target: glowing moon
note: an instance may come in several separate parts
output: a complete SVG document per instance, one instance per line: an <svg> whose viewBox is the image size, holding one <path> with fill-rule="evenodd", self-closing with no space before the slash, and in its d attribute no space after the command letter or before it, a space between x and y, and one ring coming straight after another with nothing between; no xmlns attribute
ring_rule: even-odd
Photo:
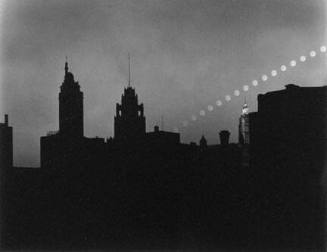
<svg viewBox="0 0 327 252"><path fill-rule="evenodd" d="M290 67L295 67L297 64L296 60L292 60L288 63ZM324 53L327 52L327 47L323 45L323 46L320 47L320 52ZM317 54L317 52L313 50L309 53L310 58L311 57L315 57ZM266 81L268 80L268 76L264 74L264 75L261 76L261 80L265 82ZM239 96L241 92L237 89L233 91L234 96ZM274 77L278 74L277 70L272 70L271 72L271 76ZM307 58L305 58L307 57L303 55L298 59L302 62L305 62ZM182 122L183 127L187 127L190 123L186 120ZM286 65L281 65L280 70L284 72L284 71L288 70L287 69ZM225 99L227 102L231 101L231 96L226 94ZM221 100L217 100L216 103L217 106L222 106L223 102ZM214 107L212 105L208 105L207 107L208 111L213 111ZM205 110L200 110L199 114L201 115L199 116L205 116L206 114ZM252 84L253 86L257 86L258 84L258 80L252 80ZM244 84L243 88L244 92L249 90L249 86ZM196 121L197 117L194 115L192 115L191 118L192 121ZM175 127L174 126L173 131L177 133L179 132L179 128Z"/></svg>
<svg viewBox="0 0 327 252"><path fill-rule="evenodd" d="M235 90L234 93L235 96L239 96L240 95L240 91L239 90Z"/></svg>
<svg viewBox="0 0 327 252"><path fill-rule="evenodd" d="M290 61L290 65L291 67L295 67L296 66L296 62L297 61L294 60Z"/></svg>
<svg viewBox="0 0 327 252"><path fill-rule="evenodd" d="M222 105L222 101L218 100L217 99L216 104L217 106L221 106Z"/></svg>
<svg viewBox="0 0 327 252"><path fill-rule="evenodd" d="M284 65L283 65L280 67L281 71L286 71L287 69L288 68Z"/></svg>

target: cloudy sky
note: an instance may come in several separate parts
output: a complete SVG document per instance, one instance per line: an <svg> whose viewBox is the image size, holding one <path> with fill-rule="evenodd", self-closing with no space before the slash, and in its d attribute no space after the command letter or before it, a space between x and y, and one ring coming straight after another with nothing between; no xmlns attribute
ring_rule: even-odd
<svg viewBox="0 0 327 252"><path fill-rule="evenodd" d="M68 57L70 69L80 83L84 96L85 136L112 137L115 107L127 83L128 69L127 52L131 53L132 83L145 107L148 132L164 117L164 130L180 129L183 142L198 141L203 133L211 144L218 143L218 130L227 129L232 132L232 141L237 141L238 119L245 96L251 111L257 110L256 96L260 93L281 89L286 83L294 83L305 86L320 86L326 84L326 53L320 53L320 47L326 43L326 5L324 0L145 0L84 1L80 0L5 0L0 2L1 65L0 94L1 98L0 109L1 122L4 112L9 114L10 122L14 129L14 164L22 166L39 166L39 138L49 131L58 129L58 92L64 76L64 60ZM254 79L260 80L263 73L268 75L268 82L259 81L257 87L251 84ZM290 67L289 62L293 59L297 61L296 67ZM273 69L279 70L276 77L270 76ZM304 63L298 59L303 55L308 57ZM231 101L225 102L226 94L231 94ZM284 73L279 69L284 64L288 67ZM219 98L224 104L219 107L215 104ZM243 92L243 85L249 85L249 91ZM240 96L234 96L234 89L240 90ZM206 113L205 117L198 115L202 108ZM317 52L316 57L309 57L312 50ZM208 111L208 105L213 105L213 111ZM189 122L187 127L182 127L185 120ZM198 117L196 121L191 120L192 115Z"/></svg>

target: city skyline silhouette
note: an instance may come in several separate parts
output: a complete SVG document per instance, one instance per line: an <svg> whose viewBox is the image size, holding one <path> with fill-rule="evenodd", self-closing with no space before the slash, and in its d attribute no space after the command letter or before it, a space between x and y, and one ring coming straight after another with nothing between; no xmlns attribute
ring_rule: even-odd
<svg viewBox="0 0 327 252"><path fill-rule="evenodd" d="M324 55L318 49L325 44L325 1L297 1L287 0L282 3L267 1L206 1L205 5L198 1L182 1L174 2L156 1L152 3L147 1L99 1L85 2L81 1L47 2L31 0L28 4L17 1L4 1L3 6L3 41L1 62L3 77L1 81L1 114L9 114L15 129L14 149L15 165L39 167L39 136L58 128L57 92L62 80L62 65L67 55L70 67L85 92L85 135L90 136L109 137L114 135L114 108L121 94L121 89L128 83L128 70L127 53L130 52L132 82L146 108L148 132L159 123L163 115L165 130L179 129L183 142L199 141L203 133L209 144L218 143L216 129L230 129L232 142L238 142L237 124L245 96L251 112L257 110L256 98L257 94L280 89L287 83L295 83L302 86L319 86L326 81L326 63ZM274 68L279 73L273 79L270 73ZM260 80L263 73L269 77L265 83ZM318 53L313 59L309 55L312 49ZM308 58L304 63L298 59L303 54ZM224 103L220 108L215 104L219 98ZM297 61L296 68L289 65L292 59ZM281 72L280 65L287 65L287 71ZM225 94L232 97L230 102L225 102ZM243 85L249 85L249 91L243 92ZM259 83L256 87L251 84L255 78ZM206 112L205 118L199 114L202 109ZM238 98L232 93L236 90L240 91ZM214 107L212 112L207 109L208 104ZM184 120L188 121L188 127L183 127ZM191 120L193 115L197 117L196 121Z"/></svg>
<svg viewBox="0 0 327 252"><path fill-rule="evenodd" d="M143 108L131 83L125 88L120 103L116 103L115 134L113 138L84 137L83 90L65 62L64 76L59 95L59 130L40 137L41 154L41 168L35 169L13 166L13 129L10 125L8 114L0 125L1 206L1 248L8 249L176 249L243 249L247 250L312 249L324 250L325 246L325 232L326 201L325 196L326 146L327 86L313 87L303 87L293 84L287 84L284 89L258 95L258 111L249 113L245 102L239 122L239 144L230 143L230 131L219 130L220 144L209 145L203 134L199 142L181 143L180 134L162 130L156 125L152 132L146 132L146 119Z"/></svg>
<svg viewBox="0 0 327 252"><path fill-rule="evenodd" d="M301 251L326 251L327 129L327 29L326 24L327 2L320 0L221 0L110 0L22 1L0 1L0 67L0 250L63 251L106 250Z"/></svg>

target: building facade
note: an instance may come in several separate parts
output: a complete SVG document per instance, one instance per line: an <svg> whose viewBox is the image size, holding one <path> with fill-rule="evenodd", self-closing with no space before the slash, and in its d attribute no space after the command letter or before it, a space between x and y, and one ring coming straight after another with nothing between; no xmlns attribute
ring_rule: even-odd
<svg viewBox="0 0 327 252"><path fill-rule="evenodd" d="M2 171L1 172L5 169L11 169L13 165L13 130L11 126L9 126L9 118L7 114L6 114L4 118L4 123L0 123L0 167Z"/></svg>
<svg viewBox="0 0 327 252"><path fill-rule="evenodd" d="M249 180L260 189L263 197L256 197L257 202L266 202L262 205L266 212L262 219L268 228L262 232L269 235L262 236L261 240L267 241L273 237L287 237L285 243L298 248L323 248L326 235L325 224L326 207L325 188L327 145L327 86L317 87L302 87L292 84L288 84L285 89L258 95L258 112L250 113L250 159Z"/></svg>
<svg viewBox="0 0 327 252"><path fill-rule="evenodd" d="M286 162L295 163L302 167L304 163L313 162L324 163L323 159L327 135L326 131L327 121L327 86L317 87L302 87L292 84L288 84L284 90L270 92L258 95L258 112L250 113L249 127L250 131L251 155L258 160L263 159L268 160L277 165L281 165ZM300 157L299 153L306 153Z"/></svg>
<svg viewBox="0 0 327 252"><path fill-rule="evenodd" d="M248 106L245 102L242 108L242 113L239 119L239 144L244 145L246 145L250 143L249 140L249 114L248 116L249 111Z"/></svg>

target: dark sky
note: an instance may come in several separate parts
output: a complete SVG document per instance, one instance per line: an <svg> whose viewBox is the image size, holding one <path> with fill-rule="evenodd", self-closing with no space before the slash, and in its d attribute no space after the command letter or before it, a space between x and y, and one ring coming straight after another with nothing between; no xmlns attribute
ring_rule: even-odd
<svg viewBox="0 0 327 252"><path fill-rule="evenodd" d="M132 83L145 107L148 131L164 117L164 130L171 130L175 127L179 128L184 142L198 141L203 133L211 144L218 143L218 131L224 129L231 130L233 142L237 140L238 119L245 96L252 112L256 110L256 94L281 89L286 83L294 83L305 86L320 86L326 83L326 54L320 53L320 47L326 43L326 8L324 0L206 0L189 1L175 0L118 0L114 1L50 0L1 0L1 53L0 114L9 113L10 121L14 129L14 157L16 165L39 166L39 138L49 131L58 129L58 92L64 76L64 62L67 55L71 70L80 84L84 95L85 135L90 136L108 137L113 135L113 122L115 107L127 83L128 69L127 52L131 53ZM267 74L269 79L255 87L251 84L252 80L261 78L262 74ZM307 62L299 62L300 55L307 55ZM289 62L294 59L298 65L290 69ZM228 103L223 99L228 93L233 97ZM316 50L317 57L309 57L310 50ZM278 70L278 75L272 78L270 72L274 69ZM233 95L235 89L241 90L239 98ZM281 64L286 64L288 71L280 71ZM242 85L250 85L249 91L243 92ZM216 106L217 98L224 102L221 107ZM201 109L207 111L205 116L198 115ZM191 115L197 115L198 121L191 121ZM183 127L183 120L189 121L188 127ZM207 105L213 105L214 110L209 112Z"/></svg>

